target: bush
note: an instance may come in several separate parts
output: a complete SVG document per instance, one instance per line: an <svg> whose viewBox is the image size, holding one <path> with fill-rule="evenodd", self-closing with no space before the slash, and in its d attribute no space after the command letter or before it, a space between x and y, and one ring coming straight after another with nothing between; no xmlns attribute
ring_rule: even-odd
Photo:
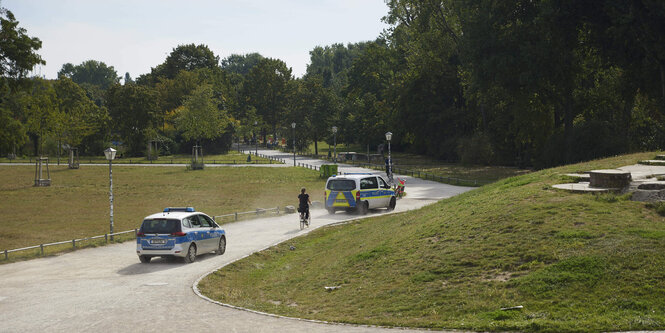
<svg viewBox="0 0 665 333"><path fill-rule="evenodd" d="M494 153L491 142L489 137L483 133L479 132L470 137L460 139L458 145L457 150L462 163L468 165L472 164L479 165L489 165L494 160Z"/></svg>

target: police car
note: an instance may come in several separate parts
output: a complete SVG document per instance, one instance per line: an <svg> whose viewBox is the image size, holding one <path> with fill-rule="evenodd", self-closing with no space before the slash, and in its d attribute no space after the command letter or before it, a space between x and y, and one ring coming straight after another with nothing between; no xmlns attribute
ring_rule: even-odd
<svg viewBox="0 0 665 333"><path fill-rule="evenodd" d="M140 229L137 233L137 255L142 263L149 263L152 257L182 257L187 264L195 261L197 254L214 252L218 255L225 253L226 243L225 231L217 225L211 217L201 212L196 212L193 207L187 207L177 208L169 207L158 213L148 216L144 219Z"/></svg>
<svg viewBox="0 0 665 333"><path fill-rule="evenodd" d="M347 174L340 176L336 175L329 177L326 183L325 196L325 206L329 213L333 214L338 210L344 210L348 212L355 211L361 214L366 214L369 209L380 208L386 207L389 211L394 209L396 204L395 192L381 176L368 173L360 174Z"/></svg>

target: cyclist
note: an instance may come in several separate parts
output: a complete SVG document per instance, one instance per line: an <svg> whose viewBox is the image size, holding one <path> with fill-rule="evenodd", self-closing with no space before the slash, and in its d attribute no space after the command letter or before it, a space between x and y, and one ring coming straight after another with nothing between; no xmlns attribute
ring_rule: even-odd
<svg viewBox="0 0 665 333"><path fill-rule="evenodd" d="M308 194L306 192L306 188L302 187L304 188L301 188L301 194L298 196L299 200L299 207L298 211L301 213L305 213L305 219L309 219L309 204L311 204L311 201Z"/></svg>

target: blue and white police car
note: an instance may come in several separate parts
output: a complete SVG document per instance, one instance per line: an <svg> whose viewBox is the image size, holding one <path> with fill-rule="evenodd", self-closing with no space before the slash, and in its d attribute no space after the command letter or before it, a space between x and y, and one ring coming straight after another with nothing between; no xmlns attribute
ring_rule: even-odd
<svg viewBox="0 0 665 333"><path fill-rule="evenodd" d="M193 207L170 207L161 212L147 216L143 221L140 229L137 233L137 246L136 251L141 263L149 263L152 257L182 257L187 264L195 261L197 254L214 252L218 255L224 254L226 247L226 240L225 231L209 216L200 212L196 212Z"/></svg>

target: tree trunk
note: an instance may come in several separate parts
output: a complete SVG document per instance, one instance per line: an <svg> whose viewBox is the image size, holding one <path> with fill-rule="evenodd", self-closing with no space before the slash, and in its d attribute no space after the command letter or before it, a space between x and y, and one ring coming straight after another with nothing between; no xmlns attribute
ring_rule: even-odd
<svg viewBox="0 0 665 333"><path fill-rule="evenodd" d="M663 114L665 114L665 64L662 63L664 62L659 62L660 73L661 77L661 86L662 98L661 105L663 109L662 110Z"/></svg>
<svg viewBox="0 0 665 333"><path fill-rule="evenodd" d="M566 164L572 163L573 157L573 120L574 116L572 98L572 91L566 91L565 99L564 104L564 127L565 149L565 160Z"/></svg>
<svg viewBox="0 0 665 333"><path fill-rule="evenodd" d="M314 138L315 150L315 156L318 156L318 139L315 134Z"/></svg>

